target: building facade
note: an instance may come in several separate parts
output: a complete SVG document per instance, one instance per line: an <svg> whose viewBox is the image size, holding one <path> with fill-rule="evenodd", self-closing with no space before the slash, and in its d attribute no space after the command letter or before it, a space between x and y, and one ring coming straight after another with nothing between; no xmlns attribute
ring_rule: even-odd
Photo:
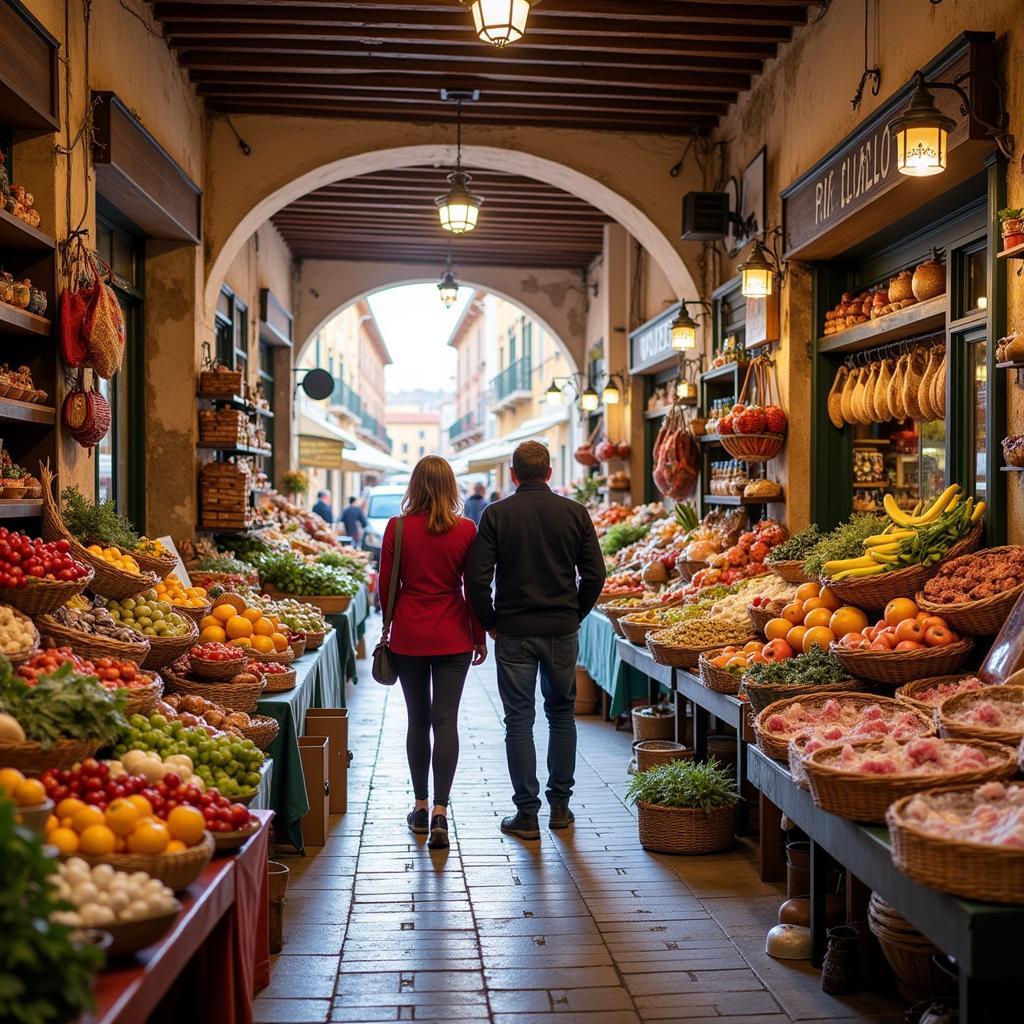
<svg viewBox="0 0 1024 1024"><path fill-rule="evenodd" d="M428 455L442 454L441 414L438 410L428 409L418 409L402 406L390 406L385 411L385 419L389 433L393 441L393 456L405 464L411 470L420 459Z"/></svg>

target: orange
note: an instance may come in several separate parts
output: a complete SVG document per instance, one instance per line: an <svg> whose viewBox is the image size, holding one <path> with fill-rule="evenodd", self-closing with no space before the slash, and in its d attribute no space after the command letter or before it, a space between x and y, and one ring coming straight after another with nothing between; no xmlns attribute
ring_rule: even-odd
<svg viewBox="0 0 1024 1024"><path fill-rule="evenodd" d="M45 841L56 847L61 855L67 856L76 853L79 848L79 837L71 828L59 827L47 833Z"/></svg>
<svg viewBox="0 0 1024 1024"><path fill-rule="evenodd" d="M60 801L57 805L54 812L55 816L63 822L72 819L77 812L87 806L84 802L74 797L67 797Z"/></svg>
<svg viewBox="0 0 1024 1024"><path fill-rule="evenodd" d="M127 798L119 798L112 801L108 806L104 815L105 824L118 836L123 837L128 835L134 830L142 816L137 806Z"/></svg>
<svg viewBox="0 0 1024 1024"><path fill-rule="evenodd" d="M810 581L802 584L796 589L795 599L801 601L805 601L810 599L819 597L820 586L816 582Z"/></svg>
<svg viewBox="0 0 1024 1024"><path fill-rule="evenodd" d="M140 818L145 818L152 817L153 813L152 806L146 797L140 794L134 794L126 798L138 811Z"/></svg>
<svg viewBox="0 0 1024 1024"><path fill-rule="evenodd" d="M787 619L794 625L799 625L803 623L804 613L802 601L794 601L783 608L781 614L782 617Z"/></svg>
<svg viewBox="0 0 1024 1024"><path fill-rule="evenodd" d="M170 854L184 852L188 847L184 842L178 839L171 839L168 843L164 851L164 853Z"/></svg>
<svg viewBox="0 0 1024 1024"><path fill-rule="evenodd" d="M816 627L827 627L830 621L832 614L829 610L823 607L816 607L807 611L804 618L803 623L809 629Z"/></svg>
<svg viewBox="0 0 1024 1024"><path fill-rule="evenodd" d="M827 626L815 626L807 630L803 637L802 644L802 652L805 654L809 652L811 648L816 646L826 651L829 649L829 645L837 638Z"/></svg>
<svg viewBox="0 0 1024 1024"><path fill-rule="evenodd" d="M11 796L12 796L18 786L26 780L24 774L15 768L7 767L0 770L0 790Z"/></svg>
<svg viewBox="0 0 1024 1024"><path fill-rule="evenodd" d="M90 827L104 825L104 813L98 807L87 805L72 816L72 826L77 833L81 835Z"/></svg>
<svg viewBox="0 0 1024 1024"><path fill-rule="evenodd" d="M257 635L252 638L251 645L254 650L262 654L273 653L274 647L272 639L266 635Z"/></svg>
<svg viewBox="0 0 1024 1024"><path fill-rule="evenodd" d="M205 819L203 813L193 806L181 805L172 810L167 819L167 828L170 835L173 839L179 840L189 846L194 846L202 839L205 829Z"/></svg>
<svg viewBox="0 0 1024 1024"><path fill-rule="evenodd" d="M227 635L224 629L219 625L204 627L200 633L198 642L202 644L213 642L218 642L222 643L226 641Z"/></svg>
<svg viewBox="0 0 1024 1024"><path fill-rule="evenodd" d="M812 610L824 607L824 603L820 597L808 598L803 604L803 607L805 615Z"/></svg>
<svg viewBox="0 0 1024 1024"><path fill-rule="evenodd" d="M248 648L252 648L252 642L250 638L246 637L241 637L227 641L230 645L239 647Z"/></svg>
<svg viewBox="0 0 1024 1024"><path fill-rule="evenodd" d="M253 634L260 636L265 636L269 637L274 631L274 625L269 618L262 617L254 621L253 626Z"/></svg>
<svg viewBox="0 0 1024 1024"><path fill-rule="evenodd" d="M228 619L225 625L225 631L230 639L246 638L251 636L253 632L253 626L251 621L243 616L239 615L235 615Z"/></svg>
<svg viewBox="0 0 1024 1024"><path fill-rule="evenodd" d="M216 618L220 623L224 623L238 614L233 605L229 604L223 604L217 606L212 609L212 617Z"/></svg>
<svg viewBox="0 0 1024 1024"><path fill-rule="evenodd" d="M47 799L45 787L41 781L33 778L23 780L14 790L12 795L16 805L20 807L36 807L44 803Z"/></svg>
<svg viewBox="0 0 1024 1024"><path fill-rule="evenodd" d="M850 632L862 633L869 625L867 617L861 609L851 606L843 606L833 612L828 626L836 636L840 637Z"/></svg>
<svg viewBox="0 0 1024 1024"><path fill-rule="evenodd" d="M776 617L768 621L764 628L765 637L769 641L776 639L784 639L786 635L793 627L792 623L788 619L781 617Z"/></svg>
<svg viewBox="0 0 1024 1024"><path fill-rule="evenodd" d="M887 625L895 627L901 622L907 619L914 619L917 615L919 610L915 602L909 598L895 598L886 605L884 612L884 618Z"/></svg>
<svg viewBox="0 0 1024 1024"><path fill-rule="evenodd" d="M818 595L824 606L834 611L842 606L842 602L833 591L828 587L824 587Z"/></svg>
<svg viewBox="0 0 1024 1024"><path fill-rule="evenodd" d="M280 633L275 632L271 637L274 649L278 652L284 651L289 646L287 637Z"/></svg>
<svg viewBox="0 0 1024 1024"><path fill-rule="evenodd" d="M114 852L116 846L117 836L105 825L93 825L84 830L79 837L79 848L81 852L94 855L106 855Z"/></svg>
<svg viewBox="0 0 1024 1024"><path fill-rule="evenodd" d="M251 623L255 623L264 617L263 612L259 609L251 607L247 607L241 614L244 618L248 619Z"/></svg>
<svg viewBox="0 0 1024 1024"><path fill-rule="evenodd" d="M808 627L801 625L792 626L784 638L794 651L802 651L803 638L806 634Z"/></svg>
<svg viewBox="0 0 1024 1024"><path fill-rule="evenodd" d="M171 837L166 826L162 822L154 821L143 821L127 838L126 844L129 852L140 854L155 855L164 852Z"/></svg>
<svg viewBox="0 0 1024 1024"><path fill-rule="evenodd" d="M215 615L211 614L203 617L199 624L201 630L212 627L220 628L222 625L222 621Z"/></svg>

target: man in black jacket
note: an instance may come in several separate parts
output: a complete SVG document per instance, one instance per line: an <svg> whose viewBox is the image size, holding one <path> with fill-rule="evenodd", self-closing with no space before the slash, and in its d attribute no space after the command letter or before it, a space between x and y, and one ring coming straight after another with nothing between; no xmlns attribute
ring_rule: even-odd
<svg viewBox="0 0 1024 1024"><path fill-rule="evenodd" d="M538 812L541 806L533 732L538 669L549 727L547 799L550 805L549 827L566 828L574 821L569 805L573 787L576 754L575 681L579 625L595 604L604 584L605 566L594 527L584 506L552 493L547 484L552 472L547 448L536 442L523 442L514 452L511 471L516 493L485 508L466 568L466 591L479 621L495 640L498 685L505 711L506 751L517 814L502 819L501 831L527 839L539 838ZM492 601L492 577L496 583Z"/></svg>

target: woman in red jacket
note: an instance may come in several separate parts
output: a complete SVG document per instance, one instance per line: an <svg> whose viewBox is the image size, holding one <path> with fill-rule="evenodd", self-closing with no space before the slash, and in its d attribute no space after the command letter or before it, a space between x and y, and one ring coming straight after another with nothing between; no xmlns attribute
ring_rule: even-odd
<svg viewBox="0 0 1024 1024"><path fill-rule="evenodd" d="M447 806L459 754L458 708L470 664L479 665L486 659L485 636L464 595L464 568L475 533L473 522L461 516L462 505L453 471L445 458L428 455L415 465L402 506L403 535L398 566L398 584L389 643L399 675L408 711L407 752L416 803L407 820L410 830L417 834L430 834L430 847L448 847ZM382 541L379 590L386 604L394 561L396 518L389 521ZM428 820L428 774L433 762L434 806Z"/></svg>

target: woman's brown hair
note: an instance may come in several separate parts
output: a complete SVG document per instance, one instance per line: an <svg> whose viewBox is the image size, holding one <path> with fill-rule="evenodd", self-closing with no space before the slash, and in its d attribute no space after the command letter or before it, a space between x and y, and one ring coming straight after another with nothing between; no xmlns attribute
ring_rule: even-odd
<svg viewBox="0 0 1024 1024"><path fill-rule="evenodd" d="M446 459L434 454L420 459L412 471L407 491L402 503L403 515L426 514L428 532L435 534L446 533L456 526L461 515L463 506L458 490L455 475Z"/></svg>

